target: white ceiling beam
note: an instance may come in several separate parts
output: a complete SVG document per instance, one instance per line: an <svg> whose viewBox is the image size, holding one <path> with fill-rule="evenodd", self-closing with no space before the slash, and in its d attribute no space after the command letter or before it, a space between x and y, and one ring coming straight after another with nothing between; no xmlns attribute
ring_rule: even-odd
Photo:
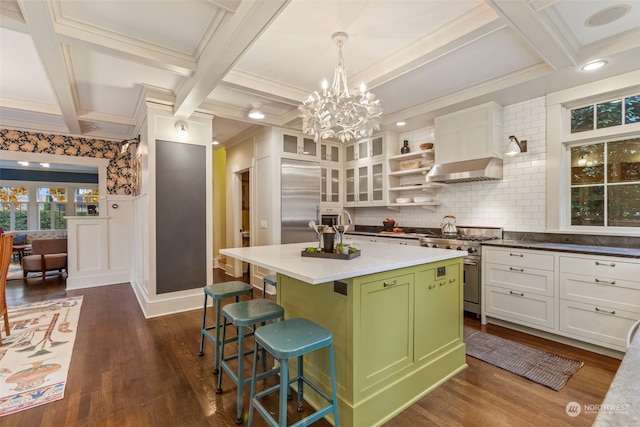
<svg viewBox="0 0 640 427"><path fill-rule="evenodd" d="M111 31L66 18L62 12L60 1L53 1L51 5L54 17L54 28L58 36L59 41L72 46L82 47L93 51L170 71L180 75L187 76L192 75L196 68L196 62L192 56L161 46L133 38Z"/></svg>
<svg viewBox="0 0 640 427"><path fill-rule="evenodd" d="M516 85L532 81L539 78L549 75L552 71L550 67L542 61L538 64L500 77L468 88L444 95L408 109L383 116L383 125L390 125L398 121L413 117L424 115L429 115L433 116L433 112L467 101L477 99L482 97Z"/></svg>
<svg viewBox="0 0 640 427"><path fill-rule="evenodd" d="M233 15L222 24L219 30L214 33L199 59L197 69L193 76L185 80L176 93L176 103L174 114L179 117L189 117L207 97L216 86L224 77L244 53L275 18L286 6L291 0L250 1L244 0Z"/></svg>
<svg viewBox="0 0 640 427"><path fill-rule="evenodd" d="M50 104L5 97L0 97L0 106L7 109L25 111L59 116L62 114L58 104Z"/></svg>
<svg viewBox="0 0 640 427"><path fill-rule="evenodd" d="M232 89L255 95L264 98L294 106L298 105L309 96L309 92L283 83L265 78L261 76L233 69L224 77L220 85Z"/></svg>
<svg viewBox="0 0 640 427"><path fill-rule="evenodd" d="M512 29L554 69L557 70L577 64L576 56L577 54L568 41L564 39L546 26L541 18L531 6L527 0L487 0L487 3L493 7L495 11L505 18L510 24Z"/></svg>
<svg viewBox="0 0 640 427"><path fill-rule="evenodd" d="M242 2L242 0L207 0L211 3L215 5L220 8L230 12L235 12L239 6Z"/></svg>
<svg viewBox="0 0 640 427"><path fill-rule="evenodd" d="M113 114L94 112L96 111L83 111L78 114L81 121L89 121L110 123L129 126L135 126L136 122L133 117L122 116Z"/></svg>
<svg viewBox="0 0 640 427"><path fill-rule="evenodd" d="M348 77L353 82L365 82L370 90L379 86L465 46L481 38L489 35L507 26L506 22L489 7L483 4L463 15L444 25L433 32L365 69Z"/></svg>
<svg viewBox="0 0 640 427"><path fill-rule="evenodd" d="M81 134L80 124L77 116L73 93L71 89L72 82L68 73L62 50L59 43L53 27L53 19L48 1L17 0L37 51L49 78L51 86L56 97L69 132L75 134Z"/></svg>

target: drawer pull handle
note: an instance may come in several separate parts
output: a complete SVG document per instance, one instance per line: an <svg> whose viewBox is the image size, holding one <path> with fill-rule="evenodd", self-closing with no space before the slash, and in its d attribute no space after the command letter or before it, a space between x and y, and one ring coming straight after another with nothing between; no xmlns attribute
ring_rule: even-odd
<svg viewBox="0 0 640 427"><path fill-rule="evenodd" d="M434 284L430 284L428 288L430 289L434 289L435 287L435 285Z"/></svg>
<svg viewBox="0 0 640 427"><path fill-rule="evenodd" d="M598 266L606 266L615 267L615 263L604 263L597 261L595 261L595 264Z"/></svg>
<svg viewBox="0 0 640 427"><path fill-rule="evenodd" d="M450 279L449 278L449 283L455 283L456 281L456 279L454 278Z"/></svg>
<svg viewBox="0 0 640 427"><path fill-rule="evenodd" d="M396 285L397 284L397 280L393 280L393 282L383 282L383 287L387 287Z"/></svg>
<svg viewBox="0 0 640 427"><path fill-rule="evenodd" d="M522 272L525 270L523 268L519 268L509 267L511 271L515 271Z"/></svg>
<svg viewBox="0 0 640 427"><path fill-rule="evenodd" d="M597 283L601 283L606 284L615 285L615 281L607 281L596 278L595 281Z"/></svg>
<svg viewBox="0 0 640 427"><path fill-rule="evenodd" d="M443 286L446 285L446 281L441 281L443 282L439 282L439 286Z"/></svg>
<svg viewBox="0 0 640 427"><path fill-rule="evenodd" d="M598 312L607 313L613 315L615 315L615 310L610 311L606 310L599 309L598 307L595 307L595 311Z"/></svg>
<svg viewBox="0 0 640 427"><path fill-rule="evenodd" d="M511 253L510 251L509 255L511 256L518 257L523 257L524 255L525 254Z"/></svg>
<svg viewBox="0 0 640 427"><path fill-rule="evenodd" d="M520 293L512 291L510 291L511 296L512 295L516 295L522 297L524 297L524 293Z"/></svg>

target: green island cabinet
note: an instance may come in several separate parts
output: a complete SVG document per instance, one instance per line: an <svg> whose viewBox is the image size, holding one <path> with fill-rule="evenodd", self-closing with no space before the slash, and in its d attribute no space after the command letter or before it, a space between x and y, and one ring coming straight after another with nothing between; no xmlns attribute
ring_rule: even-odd
<svg viewBox="0 0 640 427"><path fill-rule="evenodd" d="M441 261L313 285L279 273L277 300L284 308L286 318L306 317L330 329L333 333L340 425L346 427L369 427L383 424L466 367L465 345L463 341L462 258ZM328 350L323 349L305 356L305 373L325 390L330 390ZM322 403L310 388L305 388L305 400L316 406ZM291 360L291 369L296 369L296 361Z"/></svg>

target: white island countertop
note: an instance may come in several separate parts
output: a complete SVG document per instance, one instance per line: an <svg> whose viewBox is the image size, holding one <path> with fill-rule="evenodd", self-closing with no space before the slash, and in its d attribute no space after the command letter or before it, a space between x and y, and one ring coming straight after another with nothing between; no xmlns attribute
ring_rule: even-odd
<svg viewBox="0 0 640 427"><path fill-rule="evenodd" d="M354 245L362 252L360 256L349 260L306 257L302 257L301 252L308 247L316 247L318 242L306 242L306 243L221 249L220 253L285 275L312 284L317 284L423 264L466 256L466 252L453 250L369 242Z"/></svg>

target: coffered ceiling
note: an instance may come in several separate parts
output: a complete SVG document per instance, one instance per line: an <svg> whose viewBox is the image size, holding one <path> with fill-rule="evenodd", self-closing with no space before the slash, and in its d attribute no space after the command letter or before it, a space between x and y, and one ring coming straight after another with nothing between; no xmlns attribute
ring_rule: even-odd
<svg viewBox="0 0 640 427"><path fill-rule="evenodd" d="M434 116L492 100L507 105L573 86L640 69L640 0L351 0L0 0L0 127L119 140L136 136L146 98L173 105L177 117L187 118L197 110L214 114L214 137L224 143L253 125L273 125L300 128L297 106L326 78L331 81L337 60L337 51L330 34L342 30L349 35L344 52L350 86L355 87L363 80L384 107L383 128L394 129L396 121L408 122L403 131L431 125ZM597 58L608 60L607 66L589 74L578 70L584 63ZM267 118L257 123L246 115L254 102L260 102Z"/></svg>

